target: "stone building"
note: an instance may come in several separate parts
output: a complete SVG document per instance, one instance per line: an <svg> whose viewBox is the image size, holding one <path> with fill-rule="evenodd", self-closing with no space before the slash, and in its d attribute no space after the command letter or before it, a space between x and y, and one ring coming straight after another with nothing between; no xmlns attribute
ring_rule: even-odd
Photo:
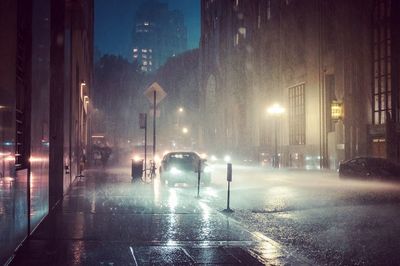
<svg viewBox="0 0 400 266"><path fill-rule="evenodd" d="M347 1L293 0L261 1L225 0L219 1L203 0L201 4L202 12L201 59L201 105L209 120L204 126L202 144L213 148L217 142L226 151L234 151L257 160L269 160L274 155L275 135L276 129L279 161L282 166L317 168L321 167L335 169L340 161L362 155L379 156L399 160L399 28L399 2L389 0ZM286 111L278 118L268 115L265 109L278 102Z"/></svg>

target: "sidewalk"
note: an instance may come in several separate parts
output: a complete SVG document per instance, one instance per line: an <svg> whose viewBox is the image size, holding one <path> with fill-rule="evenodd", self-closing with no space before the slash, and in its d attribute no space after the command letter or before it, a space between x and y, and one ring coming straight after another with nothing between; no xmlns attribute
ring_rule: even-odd
<svg viewBox="0 0 400 266"><path fill-rule="evenodd" d="M276 243L260 234L249 232L232 219L210 208L189 193L192 188L169 188L161 186L156 180L153 184L132 184L129 176L109 171L90 171L86 177L76 182L61 204L45 220L19 250L11 265L196 265L201 264L250 265L294 265L305 264L292 256Z"/></svg>

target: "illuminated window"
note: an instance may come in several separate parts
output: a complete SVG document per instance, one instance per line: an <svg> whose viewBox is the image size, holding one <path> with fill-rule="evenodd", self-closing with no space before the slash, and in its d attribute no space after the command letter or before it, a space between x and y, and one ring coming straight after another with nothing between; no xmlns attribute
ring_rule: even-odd
<svg viewBox="0 0 400 266"><path fill-rule="evenodd" d="M149 22L144 22L144 26L149 26Z"/></svg>
<svg viewBox="0 0 400 266"><path fill-rule="evenodd" d="M146 66L147 66L148 62L147 61L143 61L143 65Z"/></svg>
<svg viewBox="0 0 400 266"><path fill-rule="evenodd" d="M142 49L142 53L147 53L147 49Z"/></svg>
<svg viewBox="0 0 400 266"><path fill-rule="evenodd" d="M306 85L302 84L289 88L289 145L305 145L306 140L305 137L305 130L306 126L305 119L305 86Z"/></svg>
<svg viewBox="0 0 400 266"><path fill-rule="evenodd" d="M389 22L390 20L391 0L375 0L373 14L372 44L373 50L373 87L372 91L373 99L373 124L377 125L386 123L386 114L392 115L392 88L391 84L392 80L391 66L392 62L391 57L391 27Z"/></svg>

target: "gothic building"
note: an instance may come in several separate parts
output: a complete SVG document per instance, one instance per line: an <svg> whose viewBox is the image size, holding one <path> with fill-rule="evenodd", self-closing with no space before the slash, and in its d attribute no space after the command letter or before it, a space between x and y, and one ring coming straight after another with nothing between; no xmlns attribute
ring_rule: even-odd
<svg viewBox="0 0 400 266"><path fill-rule="evenodd" d="M399 136L399 86L399 54L399 19L400 3L392 0L345 1L317 0L257 0L253 1L233 0L203 0L201 4L202 14L201 51L201 106L208 117L207 123L203 125L202 145L211 149L218 143L226 151L232 151L257 160L269 161L273 157L276 133L279 158L281 166L316 168L322 167L335 169L340 161L362 155L385 157L398 161L400 157ZM279 103L286 110L278 117L266 114L266 107Z"/></svg>

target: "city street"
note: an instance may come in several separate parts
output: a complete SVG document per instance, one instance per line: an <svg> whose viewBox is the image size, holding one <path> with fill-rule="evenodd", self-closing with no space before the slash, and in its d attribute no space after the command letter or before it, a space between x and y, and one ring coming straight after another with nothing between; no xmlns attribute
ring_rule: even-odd
<svg viewBox="0 0 400 266"><path fill-rule="evenodd" d="M400 213L400 185L380 182L366 182L350 180L340 180L337 173L322 171L289 170L283 169L276 170L238 166L234 165L231 200L231 207L235 212L232 217L251 230L260 232L264 235L273 239L289 249L297 252L318 264L343 265L397 265L400 260L400 223L398 217ZM203 201L217 209L225 208L226 191L225 170L226 166L215 166L214 185L202 192Z"/></svg>
<svg viewBox="0 0 400 266"><path fill-rule="evenodd" d="M68 193L56 208L43 222L18 251L11 265L192 265L197 264L260 265L311 264L308 260L289 250L258 232L246 229L239 223L209 206L206 200L195 198L195 188L181 187L170 188L160 184L158 178L152 183L132 183L128 168L112 168L104 170L98 169L88 171L86 176L76 181Z"/></svg>
<svg viewBox="0 0 400 266"><path fill-rule="evenodd" d="M397 218L400 213L400 185L394 184L340 180L335 172L259 168L246 166L233 166L233 176L231 200L232 215L221 212L226 206L226 165L214 165L212 186L200 188L200 199L196 198L198 188L179 183L172 188L161 185L158 178L151 184L131 183L129 168L112 168L105 170L89 170L86 177L76 182L61 204L39 227L18 253L12 265L42 265L46 264L69 265L73 264L136 265L161 264L233 264L256 265L260 264L280 265L284 264L345 265L375 264L394 265L400 260L399 244L400 223Z"/></svg>

